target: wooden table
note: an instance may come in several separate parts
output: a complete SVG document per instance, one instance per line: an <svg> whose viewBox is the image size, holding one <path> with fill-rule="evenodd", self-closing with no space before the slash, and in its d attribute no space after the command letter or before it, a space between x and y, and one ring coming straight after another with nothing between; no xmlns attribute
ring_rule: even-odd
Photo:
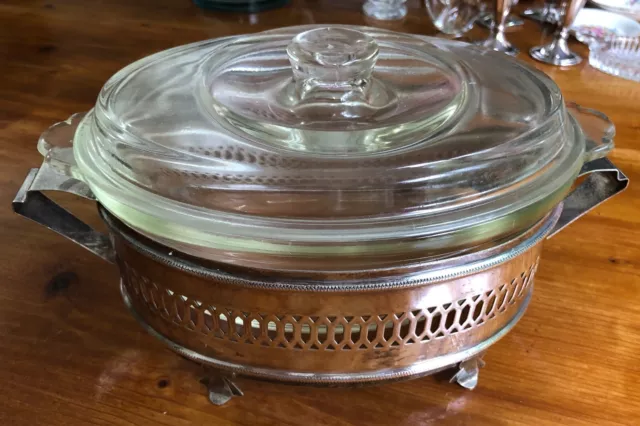
<svg viewBox="0 0 640 426"><path fill-rule="evenodd" d="M382 386L357 389L317 389L238 380L247 395L219 408L208 403L199 367L175 355L139 327L120 301L116 269L62 238L12 213L10 203L29 169L42 162L35 145L39 134L53 123L92 106L103 83L118 69L141 57L166 48L203 39L268 29L279 26L318 23L365 24L359 2L295 0L292 6L255 15L218 14L199 10L188 0L3 0L0 4L0 239L3 243L0 253L0 425L180 425L203 424L214 425L313 424L336 425L640 425L640 185L634 185L546 243L532 304L517 328L488 352L478 388L473 393L435 377ZM609 157L636 182L640 182L640 85L605 75L584 64L568 70L534 64L557 81L567 99L604 111L617 125L616 151ZM510 31L508 36L523 52L549 38L530 20L524 27ZM406 20L389 28L424 34L434 33L423 8L414 3ZM94 206L70 200L75 210L96 218ZM487 31L476 28L468 37L481 38ZM519 59L532 62L524 52Z"/></svg>

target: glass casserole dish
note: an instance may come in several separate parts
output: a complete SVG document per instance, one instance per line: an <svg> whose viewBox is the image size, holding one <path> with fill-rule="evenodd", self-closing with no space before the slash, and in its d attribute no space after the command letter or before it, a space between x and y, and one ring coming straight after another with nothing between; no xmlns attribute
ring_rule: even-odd
<svg viewBox="0 0 640 426"><path fill-rule="evenodd" d="M311 383L357 383L417 376L460 364L457 380L471 387L477 377L478 356L517 322L528 302L542 241L594 206L626 187L627 178L605 158L613 146L614 127L602 113L566 103L554 82L540 72L505 55L453 41L350 26L306 26L212 40L171 49L143 59L123 69L105 84L94 109L50 128L37 143L45 164L30 174L13 204L15 210L78 242L108 260L116 260L121 270L123 296L136 317L152 332L182 354L220 370L273 379ZM112 235L99 235L42 196L42 190L62 190L97 200ZM373 355L388 352L393 364ZM573 185L579 175L589 175L578 185Z"/></svg>

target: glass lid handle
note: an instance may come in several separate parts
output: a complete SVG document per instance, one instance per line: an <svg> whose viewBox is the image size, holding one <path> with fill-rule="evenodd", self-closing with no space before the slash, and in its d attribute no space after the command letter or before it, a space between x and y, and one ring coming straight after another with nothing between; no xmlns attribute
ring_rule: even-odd
<svg viewBox="0 0 640 426"><path fill-rule="evenodd" d="M371 76L379 51L378 46L373 38L359 31L336 27L322 27L303 32L295 36L287 48L287 53L292 67L297 96L302 101L332 100L344 102L355 101L365 101L371 85Z"/></svg>

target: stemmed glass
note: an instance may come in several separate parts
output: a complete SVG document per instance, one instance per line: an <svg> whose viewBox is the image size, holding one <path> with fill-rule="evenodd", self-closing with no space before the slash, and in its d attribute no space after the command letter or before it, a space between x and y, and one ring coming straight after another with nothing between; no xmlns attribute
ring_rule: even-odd
<svg viewBox="0 0 640 426"><path fill-rule="evenodd" d="M491 28L494 24L494 17L493 13L488 12L480 16L477 21L480 26L487 28ZM520 26L524 24L524 21L518 16L513 14L509 14L507 18L505 23L505 27L510 28L508 27ZM520 0L512 0L512 6L516 6Z"/></svg>
<svg viewBox="0 0 640 426"><path fill-rule="evenodd" d="M485 5L483 0L425 0L425 3L429 17L434 25L439 31L452 36L457 37L465 33L471 29L478 18L484 11Z"/></svg>
<svg viewBox="0 0 640 426"><path fill-rule="evenodd" d="M556 24L560 21L561 10L557 6L557 0L545 0L542 7L529 8L525 10L521 15L525 17L539 22L547 23Z"/></svg>
<svg viewBox="0 0 640 426"><path fill-rule="evenodd" d="M476 44L498 51L514 56L520 51L507 41L504 33L506 22L513 0L495 0L495 6L494 15L496 19L490 29L490 33L487 39L476 43Z"/></svg>
<svg viewBox="0 0 640 426"><path fill-rule="evenodd" d="M567 41L570 32L570 28L574 21L578 13L584 5L586 0L569 0L562 3L564 11L560 22L561 26L554 36L554 38L548 45L534 47L530 51L530 56L538 61L553 65L566 66L571 66L579 64L583 59L569 48Z"/></svg>
<svg viewBox="0 0 640 426"><path fill-rule="evenodd" d="M374 19L381 20L396 20L404 18L407 13L406 0L367 0L363 6L363 12L368 16Z"/></svg>

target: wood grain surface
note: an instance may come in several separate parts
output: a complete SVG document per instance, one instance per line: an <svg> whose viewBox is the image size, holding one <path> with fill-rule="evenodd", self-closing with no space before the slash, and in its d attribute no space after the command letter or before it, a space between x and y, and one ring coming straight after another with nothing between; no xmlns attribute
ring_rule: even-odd
<svg viewBox="0 0 640 426"><path fill-rule="evenodd" d="M296 0L288 7L255 15L224 14L201 11L188 0L1 0L0 5L0 337L0 425L252 425L640 425L640 183L640 142L640 84L608 76L584 64L569 70L534 64L557 81L567 99L606 112L617 125L616 147L610 158L630 176L632 186L549 241L544 248L532 304L516 329L488 352L478 388L471 392L448 383L445 377L429 377L407 382L355 389L323 389L270 384L242 379L237 382L246 394L222 407L213 407L207 400L200 367L172 353L138 326L119 299L117 269L47 230L12 213L10 203L30 168L41 164L35 141L50 124L91 108L102 85L114 72L135 60L159 50L202 39L269 29L280 26L316 23L366 24L358 1ZM549 38L549 34L529 20L524 27L509 30L509 38L524 52ZM424 35L434 33L423 6L413 2L407 20L386 27ZM71 209L96 221L95 206L68 198ZM486 35L486 30L474 29L467 37L475 40ZM518 57L531 63L525 52ZM587 50L574 44L585 55Z"/></svg>

